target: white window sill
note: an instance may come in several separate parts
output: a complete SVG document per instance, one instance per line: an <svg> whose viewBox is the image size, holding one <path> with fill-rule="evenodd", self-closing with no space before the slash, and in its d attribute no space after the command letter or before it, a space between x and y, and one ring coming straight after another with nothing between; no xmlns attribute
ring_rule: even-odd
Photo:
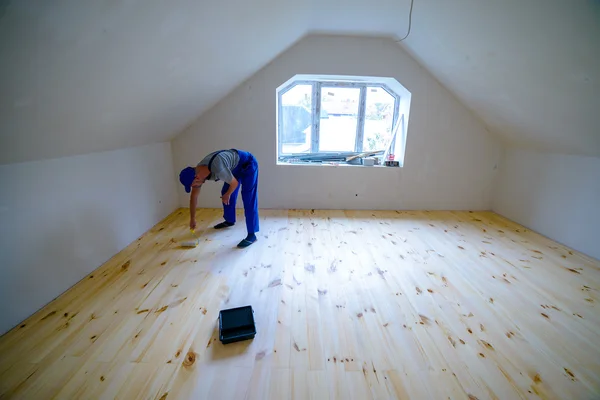
<svg viewBox="0 0 600 400"><path fill-rule="evenodd" d="M280 162L278 161L276 165L281 166L290 166L313 167L348 167L371 168L376 168L395 169L402 168L402 164L398 167L394 167L382 165L373 165L371 166L367 165L349 164L345 163L325 162L318 163L314 162L296 162L292 163L284 162Z"/></svg>

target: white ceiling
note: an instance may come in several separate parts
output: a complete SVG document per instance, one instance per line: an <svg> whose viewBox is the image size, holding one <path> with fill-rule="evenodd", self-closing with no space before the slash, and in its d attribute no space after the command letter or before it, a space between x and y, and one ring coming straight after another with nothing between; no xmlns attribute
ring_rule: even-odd
<svg viewBox="0 0 600 400"><path fill-rule="evenodd" d="M0 163L5 163L73 155L137 145L171 138L187 124L304 34L308 17L290 18L297 7L291 2L275 0L171 0L110 0L82 1L15 0L4 9L0 22L0 141Z"/></svg>
<svg viewBox="0 0 600 400"><path fill-rule="evenodd" d="M442 83L479 116L490 129L515 145L552 152L600 156L600 126L597 116L600 112L600 0L512 0L490 1L465 0L443 1L415 0L412 34L404 43L406 49Z"/></svg>
<svg viewBox="0 0 600 400"><path fill-rule="evenodd" d="M410 0L314 0L297 2L273 0L173 0L121 0L86 2L71 0L52 2L41 0L0 1L0 164L42 159L114 149L170 139L220 99L308 32L320 32L404 36L407 31ZM576 1L545 0L483 2L474 0L415 0L410 37L400 44L482 119L490 129L516 145L560 152L600 156L600 129L594 118L600 110L600 4L598 0Z"/></svg>

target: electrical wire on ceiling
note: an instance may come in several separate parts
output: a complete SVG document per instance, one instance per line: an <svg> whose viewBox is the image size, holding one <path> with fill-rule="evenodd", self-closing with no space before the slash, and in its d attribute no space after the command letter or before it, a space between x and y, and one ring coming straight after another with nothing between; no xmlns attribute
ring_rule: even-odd
<svg viewBox="0 0 600 400"><path fill-rule="evenodd" d="M412 16L414 0L411 0L411 2L409 14L409 21L407 34L401 39L396 42L398 43L404 40L410 35L412 22Z"/></svg>

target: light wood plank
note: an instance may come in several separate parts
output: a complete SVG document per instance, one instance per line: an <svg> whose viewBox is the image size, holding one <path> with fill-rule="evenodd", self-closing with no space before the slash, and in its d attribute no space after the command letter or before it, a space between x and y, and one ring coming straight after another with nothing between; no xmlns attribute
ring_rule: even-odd
<svg viewBox="0 0 600 400"><path fill-rule="evenodd" d="M179 243L190 238L187 228L188 210L177 210L77 284L0 338L0 398L201 399L368 399L373 398L584 399L600 397L600 262L555 242L492 212L291 210L262 210L259 242L243 251L234 247L245 234L243 224L219 231L210 228L221 219L221 210L197 210L201 240L195 249L180 248ZM217 321L219 310L252 304L259 333L254 340L225 345L218 340Z"/></svg>

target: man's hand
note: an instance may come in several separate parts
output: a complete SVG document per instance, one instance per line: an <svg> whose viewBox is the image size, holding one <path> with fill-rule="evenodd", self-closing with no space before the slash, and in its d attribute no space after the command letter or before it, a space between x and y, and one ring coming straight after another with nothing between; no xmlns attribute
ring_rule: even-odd
<svg viewBox="0 0 600 400"><path fill-rule="evenodd" d="M223 204L225 205L229 205L230 201L230 197L233 192L235 191L239 184L239 183L235 177L234 176L229 184L229 187L227 191L221 196Z"/></svg>
<svg viewBox="0 0 600 400"><path fill-rule="evenodd" d="M191 219L193 220L190 220L190 229L195 230L196 226L196 222L195 219Z"/></svg>
<svg viewBox="0 0 600 400"><path fill-rule="evenodd" d="M230 199L230 194L226 193L221 196L223 204L228 205L229 205Z"/></svg>

